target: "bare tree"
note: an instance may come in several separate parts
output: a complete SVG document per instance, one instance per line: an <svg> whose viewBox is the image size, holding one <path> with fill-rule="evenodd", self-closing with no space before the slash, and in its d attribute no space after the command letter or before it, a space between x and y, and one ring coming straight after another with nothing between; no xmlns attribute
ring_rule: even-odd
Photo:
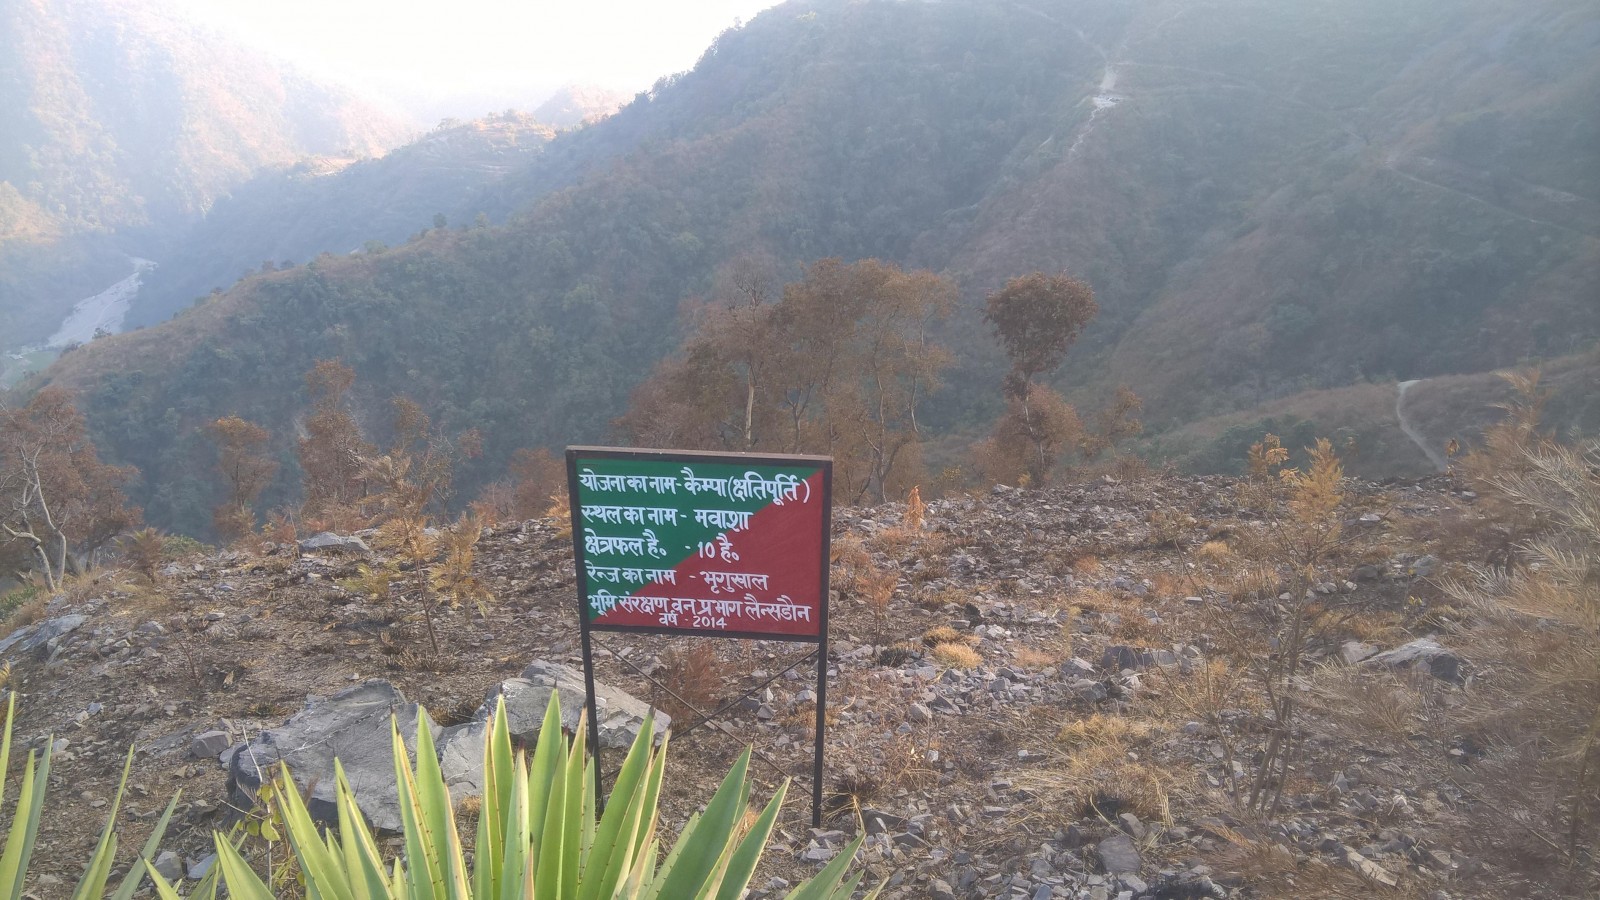
<svg viewBox="0 0 1600 900"><path fill-rule="evenodd" d="M24 558L29 568L40 573L51 591L59 590L63 577L80 572L86 559L120 533L138 523L140 512L128 506L121 486L135 474L134 469L102 464L87 436L84 419L64 389L47 387L21 408L0 407L0 547Z"/></svg>

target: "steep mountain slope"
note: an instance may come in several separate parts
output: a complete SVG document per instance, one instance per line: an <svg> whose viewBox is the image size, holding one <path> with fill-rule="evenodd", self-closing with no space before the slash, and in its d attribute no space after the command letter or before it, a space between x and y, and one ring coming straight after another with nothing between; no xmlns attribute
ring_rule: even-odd
<svg viewBox="0 0 1600 900"><path fill-rule="evenodd" d="M577 84L568 84L560 87L534 109L532 115L536 120L560 128L568 128L599 120L614 113L629 101L629 97L621 93L593 86Z"/></svg>
<svg viewBox="0 0 1600 900"><path fill-rule="evenodd" d="M1091 338L1105 352L1080 358L1069 382L1127 381L1145 396L1157 422L1246 406L1287 393L1367 379L1486 369L1532 355L1571 352L1600 334L1600 220L1592 216L1600 193L1600 120L1593 100L1600 90L1600 13L1581 4L1393 3L1356 0L1311 5L1232 2L1151 5L1107 49L1108 105L1081 129L1055 132L1025 160L1041 173L985 204L976 234L954 268L983 284L1052 256L1089 277L1107 313Z"/></svg>
<svg viewBox="0 0 1600 900"><path fill-rule="evenodd" d="M28 199L72 224L122 226L204 211L221 192L266 165L288 162L308 153L350 152L368 156L392 146L406 131L399 123L357 102L353 96L304 78L214 35L179 25L148 5L98 0L9 0L0 19L1 117L9 135L0 148L0 176Z"/></svg>
<svg viewBox="0 0 1600 900"><path fill-rule="evenodd" d="M740 255L772 258L783 273L819 256L882 257L952 275L971 302L948 336L963 359L932 421L945 430L980 426L998 397L997 354L975 326L975 303L1012 274L1068 268L1094 283L1103 311L1061 380L1089 398L1124 380L1146 397L1152 422L1161 427L1317 387L1490 368L1534 354L1573 351L1600 336L1600 241L1586 211L1600 195L1591 162L1600 69L1600 11L1575 0L1544 0L1513 9L1491 2L1341 0L1311 6L1240 0L1206 3L850 3L795 0L720 38L692 72L665 80L609 120L557 139L535 159L463 205L512 218L505 227L432 232L401 248L338 258L259 277L161 327L102 341L64 359L47 378L83 389L100 437L145 472L151 517L174 524L203 521L211 499L185 476L208 464L196 424L232 411L271 423L285 449L300 398L298 377L315 359L339 356L356 367L370 420L391 393L410 392L448 425L485 427L490 440L480 477L520 445L601 439L652 362L672 348L678 303L708 288L717 267Z"/></svg>
<svg viewBox="0 0 1600 900"><path fill-rule="evenodd" d="M444 215L446 223L467 224L478 211L462 204L538 155L556 130L524 114L510 113L439 129L378 159L357 160L320 157L259 175L220 198L203 218L163 242L161 267L148 277L129 315L129 324L142 325L162 321L212 290L225 288L258 268L289 267L324 252L347 253L374 242L394 243L435 225L435 216Z"/></svg>
<svg viewBox="0 0 1600 900"><path fill-rule="evenodd" d="M0 247L18 250L0 257L0 279L13 285L0 299L0 325L7 333L6 346L53 330L60 308L78 298L54 293L63 275L55 266L39 273L38 259L54 252L122 262L120 256L97 240L76 240L77 235L172 225L206 210L224 192L266 166L284 165L311 154L373 155L401 141L410 127L341 90L308 79L220 37L176 22L152 4L123 0L6 0L0 7ZM61 240L74 243L71 249L53 249Z"/></svg>

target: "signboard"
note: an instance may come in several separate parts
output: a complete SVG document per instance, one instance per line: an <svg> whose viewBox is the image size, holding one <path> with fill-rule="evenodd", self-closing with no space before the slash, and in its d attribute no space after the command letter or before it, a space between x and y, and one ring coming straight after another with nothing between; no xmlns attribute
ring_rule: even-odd
<svg viewBox="0 0 1600 900"><path fill-rule="evenodd" d="M827 618L832 460L824 457L735 455L580 446L567 449L568 484L591 746L595 755L596 797L601 797L599 726L593 662L593 632L700 635L814 643L817 669L812 798L813 826L820 826L827 673Z"/></svg>
<svg viewBox="0 0 1600 900"><path fill-rule="evenodd" d="M815 642L825 633L832 460L817 457L732 455L577 447L567 450L571 511L582 621L589 630L695 634Z"/></svg>

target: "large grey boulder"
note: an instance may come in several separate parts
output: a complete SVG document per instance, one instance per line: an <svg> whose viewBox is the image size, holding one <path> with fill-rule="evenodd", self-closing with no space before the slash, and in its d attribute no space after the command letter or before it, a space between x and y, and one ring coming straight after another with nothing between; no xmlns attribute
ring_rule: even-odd
<svg viewBox="0 0 1600 900"><path fill-rule="evenodd" d="M468 723L446 727L440 734L437 747L439 755L441 771L452 798L458 800L464 797L482 795L482 763L488 723L481 720L474 720Z"/></svg>
<svg viewBox="0 0 1600 900"><path fill-rule="evenodd" d="M81 626L87 619L86 615L70 614L46 620L17 630L0 641L0 653L14 650L20 653L26 653L48 645Z"/></svg>
<svg viewBox="0 0 1600 900"><path fill-rule="evenodd" d="M1113 875L1137 875L1142 867L1142 859L1133 840L1125 834L1115 834L1099 842L1095 848L1105 873Z"/></svg>
<svg viewBox="0 0 1600 900"><path fill-rule="evenodd" d="M512 738L530 743L536 738L551 692L560 692L563 730L573 731L588 699L582 671L567 665L537 660L525 668L520 678L507 680L491 690L478 716L485 720L492 714L497 696L505 696ZM596 699L600 744L603 749L625 749L631 746L651 708L648 704L615 687L596 681ZM654 729L657 740L664 736L671 724L671 717L658 710L655 714Z"/></svg>
<svg viewBox="0 0 1600 900"><path fill-rule="evenodd" d="M1371 666L1380 666L1393 669L1425 672L1438 679L1458 683L1464 682L1463 660L1453 652L1443 647L1432 638L1421 638L1384 652L1369 657L1361 664Z"/></svg>
<svg viewBox="0 0 1600 900"><path fill-rule="evenodd" d="M250 809L259 786L276 772L279 761L285 763L305 796L310 813L318 820L331 823L337 820L334 761L337 756L357 797L357 804L371 826L392 831L401 827L391 736L391 718L398 721L409 759L414 762L416 726L420 715L436 740L440 730L420 705L409 703L393 685L383 680L370 680L326 698L314 698L282 726L266 731L231 755L227 788L230 802L239 810Z"/></svg>
<svg viewBox="0 0 1600 900"><path fill-rule="evenodd" d="M322 532L299 542L301 552L319 552L346 553L367 555L371 553L370 549L360 537L340 535L333 532Z"/></svg>
<svg viewBox="0 0 1600 900"><path fill-rule="evenodd" d="M505 700L508 729L514 742L530 747L536 744L552 692L560 695L562 729L570 734L577 728L587 700L582 670L561 664L535 660L519 677L508 679L490 688L472 722L444 729L438 740L441 770L454 798L481 794L482 757L488 722L501 698ZM629 748L642 728L650 706L616 687L596 682L596 692L601 749L616 750ZM670 727L670 716L657 710L654 731L658 741Z"/></svg>

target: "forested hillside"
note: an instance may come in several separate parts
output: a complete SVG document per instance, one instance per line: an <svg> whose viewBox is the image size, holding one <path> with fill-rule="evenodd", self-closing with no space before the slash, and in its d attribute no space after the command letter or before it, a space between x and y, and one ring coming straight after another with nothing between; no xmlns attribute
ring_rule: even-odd
<svg viewBox="0 0 1600 900"><path fill-rule="evenodd" d="M610 119L566 136L459 205L509 222L487 228L456 219L409 242L259 275L163 326L99 341L66 357L42 380L76 387L106 456L140 466L149 518L183 528L206 520L216 498L186 475L211 464L201 424L234 412L269 426L286 464L295 419L307 406L299 378L318 359L342 358L358 375L354 398L375 427L389 395L409 393L447 429L483 428L486 450L462 484L496 478L515 448L607 439L631 391L681 338L678 310L736 260L762 260L787 281L816 259L876 257L950 277L965 301L942 335L959 362L924 423L976 437L1000 409L1001 353L976 322L979 301L1015 274L1066 269L1093 285L1100 313L1056 380L1068 397L1094 403L1127 382L1145 399L1147 424L1157 430L1313 389L1488 369L1536 356L1580 351L1600 337L1600 181L1595 165L1600 69L1600 9L1575 0L1526 3L1348 0L1311 5L1264 2L854 3L794 0L721 37L692 72L666 79ZM291 463L279 472L278 497L299 481Z"/></svg>
<svg viewBox="0 0 1600 900"><path fill-rule="evenodd" d="M160 322L213 290L226 288L255 269L290 268L323 252L346 253L380 242L399 242L418 232L437 226L437 215L454 224L470 223L479 212L464 202L536 156L556 132L529 115L511 112L464 124L445 124L414 142L376 159L312 157L286 169L272 169L234 188L197 221L164 241L161 266L147 278L128 319L133 326Z"/></svg>

